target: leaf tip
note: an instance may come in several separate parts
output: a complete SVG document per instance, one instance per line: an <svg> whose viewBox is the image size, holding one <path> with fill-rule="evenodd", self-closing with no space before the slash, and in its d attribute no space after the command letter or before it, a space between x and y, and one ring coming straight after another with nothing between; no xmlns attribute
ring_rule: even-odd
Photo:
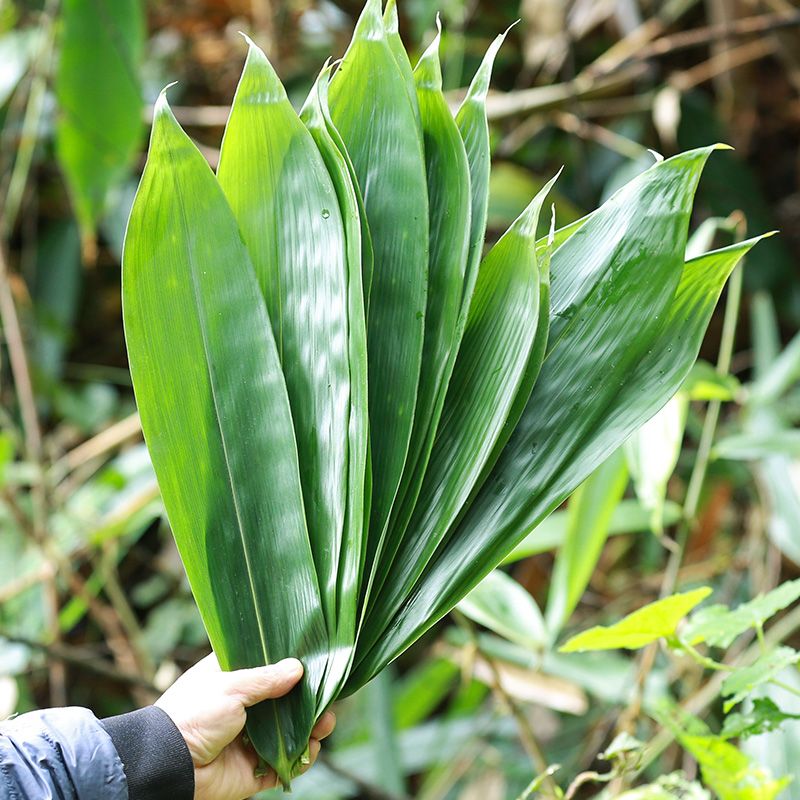
<svg viewBox="0 0 800 800"><path fill-rule="evenodd" d="M392 35L399 34L399 18L396 4L396 0L388 0L384 11L383 18L385 29L387 33Z"/></svg>
<svg viewBox="0 0 800 800"><path fill-rule="evenodd" d="M168 90L177 85L178 81L174 81L167 84L160 92L154 106L154 119L162 115L167 115L172 116L172 114L167 95Z"/></svg>
<svg viewBox="0 0 800 800"><path fill-rule="evenodd" d="M441 17L437 12L436 20L437 33L432 41L422 54L414 70L417 87L435 90L442 90L442 77L439 53L442 31Z"/></svg>
<svg viewBox="0 0 800 800"><path fill-rule="evenodd" d="M355 28L354 36L354 40L359 38L369 40L380 40L385 38L387 32L381 5L381 0L367 0ZM391 11L388 7L386 11Z"/></svg>
<svg viewBox="0 0 800 800"><path fill-rule="evenodd" d="M519 18L502 33L495 37L487 50L481 63L470 85L464 102L471 101L484 102L488 93L494 62L498 52L512 28L520 22Z"/></svg>

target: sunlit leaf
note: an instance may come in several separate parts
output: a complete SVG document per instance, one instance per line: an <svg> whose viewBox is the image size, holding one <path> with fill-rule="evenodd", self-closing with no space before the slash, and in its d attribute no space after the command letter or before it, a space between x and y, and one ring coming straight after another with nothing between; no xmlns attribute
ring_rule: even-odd
<svg viewBox="0 0 800 800"><path fill-rule="evenodd" d="M658 639L673 636L679 623L691 609L697 605L711 593L711 588L704 587L694 590L678 594L656 601L641 608L611 626L596 626L571 638L560 648L560 652L571 652L591 650L622 649L638 649Z"/></svg>
<svg viewBox="0 0 800 800"><path fill-rule="evenodd" d="M726 648L730 646L737 637L749 629L759 627L778 612L795 602L800 596L800 579L786 582L764 595L759 596L732 609L718 604L705 607L693 614L681 632L681 638L691 644L703 642L709 645Z"/></svg>
<svg viewBox="0 0 800 800"><path fill-rule="evenodd" d="M130 219L123 263L123 306L131 373L142 424L171 525L209 636L224 669L266 664L291 655L302 658L307 668L300 689L281 700L265 702L249 710L248 736L285 781L307 745L327 656L328 642L305 518L291 409L267 311L254 270L231 211L207 163L174 119L163 96L157 105L149 157ZM264 530L280 531L280 536L264 536ZM213 229L214 236L195 235ZM274 735L277 723L283 735Z"/></svg>

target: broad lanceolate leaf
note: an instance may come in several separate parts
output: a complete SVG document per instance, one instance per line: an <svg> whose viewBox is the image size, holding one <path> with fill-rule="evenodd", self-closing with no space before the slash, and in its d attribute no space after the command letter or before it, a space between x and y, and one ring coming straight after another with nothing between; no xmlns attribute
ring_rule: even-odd
<svg viewBox="0 0 800 800"><path fill-rule="evenodd" d="M224 669L261 665L290 655L302 658L306 671L301 686L284 699L260 704L248 712L248 733L258 752L287 780L307 744L326 661L328 644L304 513L296 445L286 387L266 308L253 268L228 204L207 163L175 121L163 97L157 103L149 158L131 215L123 260L123 307L130 366L143 428L173 531L211 642Z"/></svg>
<svg viewBox="0 0 800 800"><path fill-rule="evenodd" d="M654 165L587 218L561 232L564 243L554 251L552 262L552 303L550 345L541 374L521 420L497 464L466 516L450 535L370 659L373 672L404 649L468 591L639 426L656 413L679 388L696 357L707 323L728 273L753 242L708 255L684 266L683 255L692 197L703 165L712 148L687 153Z"/></svg>
<svg viewBox="0 0 800 800"><path fill-rule="evenodd" d="M287 387L298 451L306 518L323 607L333 649L352 647L352 627L347 644L336 636L340 556L345 540L349 549L350 531L344 529L348 506L348 461L351 406L351 349L349 318L349 257L355 258L360 271L360 252L349 253L339 199L325 163L311 135L294 110L279 79L261 50L251 44L222 144L218 179L233 211L254 266L265 300ZM347 519L357 524L355 548L360 560L360 520ZM356 360L364 359L364 339L352 352ZM337 685L338 675L324 682L328 690ZM350 239L360 235L358 226L350 225ZM363 473L353 478L363 492ZM323 707L332 698L321 697ZM364 313L359 303L355 315Z"/></svg>
<svg viewBox="0 0 800 800"><path fill-rule="evenodd" d="M679 623L687 613L711 593L711 588L704 587L691 591L677 594L651 603L639 609L611 626L596 626L571 638L560 648L560 652L568 652L615 649L638 649L660 638L673 636Z"/></svg>
<svg viewBox="0 0 800 800"><path fill-rule="evenodd" d="M546 613L549 634L553 640L568 620L581 598L595 569L609 534L611 517L624 492L628 482L628 472L623 451L620 449L598 468L573 494L569 502L568 513L568 528L565 541L556 558L549 591Z"/></svg>
<svg viewBox="0 0 800 800"><path fill-rule="evenodd" d="M412 431L422 351L425 319L428 261L428 205L423 146L417 115L402 73L388 43L379 0L369 0L358 22L351 45L333 77L330 89L331 116L349 152L362 191L375 255L375 265L368 317L370 438L373 469L372 510L370 526L370 562L378 550L400 482Z"/></svg>
<svg viewBox="0 0 800 800"><path fill-rule="evenodd" d="M332 661L326 681L328 692L320 706L327 705L327 698L338 692L352 657L360 611L359 600L367 522L363 511L370 506L365 494L368 436L367 364L365 309L362 275L371 273L372 254L365 214L348 156L330 119L327 102L328 70L322 71L301 114L321 154L333 182L342 216L346 244L347 314L349 344L350 398L346 485L347 489L346 510L336 586L336 636L331 648Z"/></svg>
<svg viewBox="0 0 800 800"><path fill-rule="evenodd" d="M784 583L766 594L740 605L734 609L718 604L705 607L694 613L681 633L681 638L691 644L705 643L709 645L726 648L730 646L736 638L750 628L760 627L770 618L800 598L800 578Z"/></svg>
<svg viewBox="0 0 800 800"><path fill-rule="evenodd" d="M357 661L374 642L379 648L384 638L383 631L425 569L428 562L470 495L500 436L528 367L539 320L539 274L534 243L539 214L552 180L489 253L481 265L464 336L449 385L439 428L424 481L411 519L392 567L393 577L371 601L366 625L358 644Z"/></svg>
<svg viewBox="0 0 800 800"><path fill-rule="evenodd" d="M545 626L541 613L533 598L518 582L500 570L494 570L458 604L458 609L466 616L507 639L529 649L543 649L546 644Z"/></svg>
<svg viewBox="0 0 800 800"><path fill-rule="evenodd" d="M381 577L385 579L412 513L426 469L464 326L460 324L470 225L470 182L466 153L458 130L442 93L442 79L438 53L440 32L421 58L413 73L422 126L428 188L430 237L427 303L423 351L415 416L408 457L381 558ZM383 581L379 579L374 588L379 589Z"/></svg>
<svg viewBox="0 0 800 800"><path fill-rule="evenodd" d="M85 235L92 235L103 209L108 191L126 172L139 144L142 130L142 102L138 71L144 44L144 23L141 0L64 0L62 5L60 54L55 83L59 112L56 133L56 152L75 206L77 217Z"/></svg>

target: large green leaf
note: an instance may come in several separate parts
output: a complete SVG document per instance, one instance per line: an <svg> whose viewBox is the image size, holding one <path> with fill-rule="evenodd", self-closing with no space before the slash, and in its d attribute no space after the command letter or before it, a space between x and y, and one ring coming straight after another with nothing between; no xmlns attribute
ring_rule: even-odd
<svg viewBox="0 0 800 800"><path fill-rule="evenodd" d="M401 479L410 440L416 402L424 334L428 262L428 207L424 153L418 117L403 74L390 47L381 13L380 0L369 0L356 26L353 39L330 84L331 116L350 155L363 196L375 255L375 264L368 317L370 438L373 478L368 567L374 563Z"/></svg>
<svg viewBox="0 0 800 800"><path fill-rule="evenodd" d="M710 147L661 162L645 172L577 226L552 258L553 298L550 350L522 420L472 508L430 563L407 603L360 668L362 675L378 670L443 615L555 507L561 503L592 470L677 391L695 359L709 319L727 275L755 240L704 256L684 266L683 255L691 198Z"/></svg>
<svg viewBox="0 0 800 800"><path fill-rule="evenodd" d="M414 76L424 142L429 204L429 256L428 289L422 362L418 388L417 405L407 461L381 559L381 577L386 578L412 513L426 469L463 330L460 320L470 232L470 190L468 162L460 134L442 93L442 78L439 57L440 31L415 67ZM378 581L373 589L378 590L383 581Z"/></svg>
<svg viewBox="0 0 800 800"><path fill-rule="evenodd" d="M262 290L285 377L297 445L306 518L326 621L334 651L353 646L352 629L346 642L338 639L337 597L343 541L350 541L350 531L344 530L348 504L348 461L350 413L350 343L348 317L348 254L361 270L360 250L349 255L339 198L325 163L312 136L294 110L279 79L263 52L251 43L221 148L218 179L236 218ZM347 661L340 660L338 675L331 675L322 689L336 687ZM360 234L360 223L353 221L350 208L350 246ZM348 519L358 525L358 539L354 544L360 558L360 520ZM364 358L364 340L353 355L358 359ZM320 698L323 707L333 698L328 694ZM355 480L363 492L363 472ZM360 303L355 314L364 314Z"/></svg>
<svg viewBox="0 0 800 800"><path fill-rule="evenodd" d="M156 108L149 158L129 221L123 264L124 323L134 386L143 428L171 525L212 644L224 669L261 665L288 656L301 657L307 670L301 685L286 698L255 706L248 714L248 732L257 750L287 781L304 750L315 718L316 699L325 669L328 645L304 514L297 453L288 396L265 305L253 268L228 204L207 163L175 121L162 94Z"/></svg>
<svg viewBox="0 0 800 800"><path fill-rule="evenodd" d="M367 351L362 265L367 265L363 272L369 274L371 270L372 251L363 208L346 152L330 119L327 102L328 70L322 71L300 115L309 130L322 156L333 182L341 211L346 242L350 387L349 432L347 472L347 502L336 587L336 637L331 656L337 661L325 679L331 697L341 688L345 667L349 667L355 641L357 623L360 616L359 600L366 532L364 509L370 507L365 492L368 437L367 378Z"/></svg>
<svg viewBox="0 0 800 800"><path fill-rule="evenodd" d="M420 576L472 491L504 430L506 420L527 370L537 331L539 304L539 273L535 244L536 227L543 202L555 179L545 187L485 258L481 266L471 304L465 333L450 382L437 436L416 506L392 567L393 579L370 602L365 627L359 640L356 661L364 657L368 648L384 639L382 632Z"/></svg>
<svg viewBox="0 0 800 800"><path fill-rule="evenodd" d="M103 210L108 190L123 177L139 145L142 131L142 103L138 71L144 45L144 23L141 0L63 0L61 16L60 56L55 81L59 112L56 130L56 152L75 206L77 217L85 235L93 235L98 220Z"/></svg>

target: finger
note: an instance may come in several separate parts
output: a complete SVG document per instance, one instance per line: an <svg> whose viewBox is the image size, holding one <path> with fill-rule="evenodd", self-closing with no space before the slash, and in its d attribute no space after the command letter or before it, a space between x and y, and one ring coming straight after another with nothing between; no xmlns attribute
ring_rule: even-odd
<svg viewBox="0 0 800 800"><path fill-rule="evenodd" d="M192 668L193 671L200 672L220 672L221 670L216 654L212 652L195 664Z"/></svg>
<svg viewBox="0 0 800 800"><path fill-rule="evenodd" d="M313 738L309 740L309 762L301 767L298 774L302 774L312 767L318 756L321 749L321 743L316 739Z"/></svg>
<svg viewBox="0 0 800 800"><path fill-rule="evenodd" d="M336 718L334 713L327 710L317 722L311 732L311 737L318 740L322 740L332 733L336 724Z"/></svg>
<svg viewBox="0 0 800 800"><path fill-rule="evenodd" d="M234 695L247 707L269 698L276 698L285 695L299 680L303 673L303 667L300 661L296 659L285 659L273 665L239 670L227 673L223 673L228 692Z"/></svg>

